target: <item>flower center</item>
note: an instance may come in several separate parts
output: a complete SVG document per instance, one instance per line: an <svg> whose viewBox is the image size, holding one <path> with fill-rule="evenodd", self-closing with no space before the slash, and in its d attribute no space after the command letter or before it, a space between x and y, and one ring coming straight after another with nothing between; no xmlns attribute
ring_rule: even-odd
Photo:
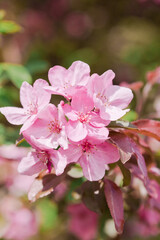
<svg viewBox="0 0 160 240"><path fill-rule="evenodd" d="M47 165L49 160L49 156L48 153L47 153L44 151L36 151L37 158L45 164Z"/></svg>
<svg viewBox="0 0 160 240"><path fill-rule="evenodd" d="M52 162L50 161L50 157L48 153L44 151L36 151L37 158L44 163L47 167L49 174L51 172L52 168Z"/></svg>
<svg viewBox="0 0 160 240"><path fill-rule="evenodd" d="M31 104L28 104L27 110L27 114L30 115L32 115L37 114L38 110L38 105L33 103L29 103Z"/></svg>
<svg viewBox="0 0 160 240"><path fill-rule="evenodd" d="M69 88L70 86L71 88L71 85L69 81L67 82L65 82L63 86L63 87L65 90Z"/></svg>
<svg viewBox="0 0 160 240"><path fill-rule="evenodd" d="M104 95L99 93L95 96L100 99L101 99L101 100L104 104L105 106L109 106L110 104L108 98Z"/></svg>
<svg viewBox="0 0 160 240"><path fill-rule="evenodd" d="M81 144L82 150L84 152L91 153L91 151L96 147L87 141L86 141Z"/></svg>
<svg viewBox="0 0 160 240"><path fill-rule="evenodd" d="M59 124L57 120L53 121L50 121L49 125L48 123L48 127L50 131L50 132L54 133L58 133L59 134L62 129Z"/></svg>
<svg viewBox="0 0 160 240"><path fill-rule="evenodd" d="M89 122L91 119L91 117L89 113L85 114L83 113L79 113L78 115L78 119L81 123L85 123L83 122L88 123L89 123Z"/></svg>

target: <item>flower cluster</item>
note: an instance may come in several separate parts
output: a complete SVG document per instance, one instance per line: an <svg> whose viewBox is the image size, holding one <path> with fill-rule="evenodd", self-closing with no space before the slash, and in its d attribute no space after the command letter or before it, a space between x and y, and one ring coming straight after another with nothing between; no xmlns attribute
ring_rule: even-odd
<svg viewBox="0 0 160 240"><path fill-rule="evenodd" d="M134 96L129 88L113 85L112 79L116 76L110 69L101 75L95 74L90 75L90 67L85 63L80 61L76 61L67 69L60 66L55 66L49 70L49 80L51 86L44 80L40 79L36 80L33 87L25 81L20 88L20 100L23 108L11 107L6 107L0 108L0 111L12 125L22 125L20 132L28 143L33 147L32 151L28 153L27 157L22 158L18 168L19 172L28 175L33 175L39 173L43 170L51 171L53 167L56 175L62 174L67 165L71 163L77 163L82 167L84 176L91 181L96 181L102 179L105 174L105 170L109 168L108 164L113 163L118 161L120 157L119 152L116 145L110 141L109 129L107 127L111 121L115 121L123 116L130 110L126 108ZM59 103L57 107L50 102L51 98L51 94L63 96L67 100Z"/></svg>

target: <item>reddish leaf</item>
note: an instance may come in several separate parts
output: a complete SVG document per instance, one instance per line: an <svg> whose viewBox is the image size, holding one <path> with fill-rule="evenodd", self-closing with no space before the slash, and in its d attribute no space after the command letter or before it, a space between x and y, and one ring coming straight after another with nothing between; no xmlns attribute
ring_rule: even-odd
<svg viewBox="0 0 160 240"><path fill-rule="evenodd" d="M140 120L135 121L131 123L130 123L126 121L119 121L111 122L108 127L112 129L126 129L127 131L142 134L147 136L152 137L160 141L160 121L146 119L142 119Z"/></svg>
<svg viewBox="0 0 160 240"><path fill-rule="evenodd" d="M82 191L82 200L86 207L90 209L90 210L100 214L100 213L104 213L106 210L106 203L105 199L104 192L102 189L101 184L98 182L93 182L87 181L85 182L84 182L81 189Z"/></svg>
<svg viewBox="0 0 160 240"><path fill-rule="evenodd" d="M145 187L149 195L153 198L157 198L157 191L155 186L153 182L153 181L148 178L144 178L144 177L141 172L139 168L135 165L131 163L129 163L125 164L125 165L135 177L139 178L144 184Z"/></svg>
<svg viewBox="0 0 160 240"><path fill-rule="evenodd" d="M136 128L131 130L132 131L142 134L147 136L152 137L158 140L159 142L160 140L160 121L151 120L147 119L141 119L143 120L138 120L131 123L137 127L137 130Z"/></svg>
<svg viewBox="0 0 160 240"><path fill-rule="evenodd" d="M131 154L135 155L136 159L137 159L137 163L145 179L147 179L148 175L147 174L147 170L144 158L139 149L138 145L130 138L124 134L122 133L114 132L116 133L112 133L111 138L115 144L116 144L120 151L121 157L121 159L122 163L126 163L130 158L133 155Z"/></svg>
<svg viewBox="0 0 160 240"><path fill-rule="evenodd" d="M105 195L108 206L110 210L111 216L113 217L115 224L116 229L119 234L122 234L123 230L124 220L123 200L121 189L113 182L109 180L105 179L105 185L104 187Z"/></svg>
<svg viewBox="0 0 160 240"><path fill-rule="evenodd" d="M128 138L125 134L121 133L118 133L114 132L114 133L110 135L112 140L117 146L119 150L121 158L122 163L126 163L131 157L133 153L133 151L129 143L129 136Z"/></svg>

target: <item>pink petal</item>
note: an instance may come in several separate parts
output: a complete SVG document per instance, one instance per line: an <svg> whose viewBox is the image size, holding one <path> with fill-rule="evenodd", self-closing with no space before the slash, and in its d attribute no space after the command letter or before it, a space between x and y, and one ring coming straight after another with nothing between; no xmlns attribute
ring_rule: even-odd
<svg viewBox="0 0 160 240"><path fill-rule="evenodd" d="M103 159L96 158L98 157L93 154L83 154L83 155L79 160L79 162L83 170L83 173L86 178L90 181L97 181L103 178L105 174L105 160Z"/></svg>
<svg viewBox="0 0 160 240"><path fill-rule="evenodd" d="M39 79L35 81L33 87L35 91L37 98L37 103L40 108L44 107L45 106L49 103L51 98L51 94L46 91L45 91L44 87L50 86L49 85L46 81L42 79Z"/></svg>
<svg viewBox="0 0 160 240"><path fill-rule="evenodd" d="M104 192L105 190L105 195L108 206L110 210L110 212L114 220L116 229L119 234L120 234L123 232L124 218L123 201L122 193L120 188L113 182L109 180L105 179L105 187Z"/></svg>
<svg viewBox="0 0 160 240"><path fill-rule="evenodd" d="M20 125L24 123L28 118L30 116L26 115L24 108L23 110L23 108L11 107L2 107L1 109L0 107L0 112L5 116L9 123L16 125Z"/></svg>
<svg viewBox="0 0 160 240"><path fill-rule="evenodd" d="M113 163L118 161L120 157L119 152L117 148L118 147L114 147L116 146L112 144L106 141L106 142L103 143L99 145L97 145L97 151L95 152L95 156L99 162L103 157L105 164L108 164Z"/></svg>
<svg viewBox="0 0 160 240"><path fill-rule="evenodd" d="M37 114L37 118L40 119L45 120L43 121L48 121L48 122L56 119L57 121L58 119L58 114L57 107L53 104L49 104L44 108Z"/></svg>
<svg viewBox="0 0 160 240"><path fill-rule="evenodd" d="M27 119L24 123L20 130L20 134L24 132L23 131L27 130L33 123L34 125L35 120L36 122L37 116L35 115L33 115Z"/></svg>
<svg viewBox="0 0 160 240"><path fill-rule="evenodd" d="M133 95L132 91L128 88L117 86L111 86L105 90L105 95L107 98L109 103L113 106L118 107L122 109L126 108L129 104L131 101L133 97Z"/></svg>
<svg viewBox="0 0 160 240"><path fill-rule="evenodd" d="M64 101L61 101L59 105L58 103L58 119L57 120L64 125L68 122L67 121L65 115L64 106L66 105L70 106L68 104L64 104Z"/></svg>
<svg viewBox="0 0 160 240"><path fill-rule="evenodd" d="M27 82L23 82L21 87L20 90L20 99L21 103L24 108L27 108L29 104L31 104L33 102L33 98L34 94L33 93L33 89L31 85Z"/></svg>
<svg viewBox="0 0 160 240"><path fill-rule="evenodd" d="M82 155L82 151L81 147L78 146L73 144L69 144L68 149L64 150L61 148L60 147L59 152L63 155L67 157L67 163L69 164L75 162L77 162L81 156Z"/></svg>
<svg viewBox="0 0 160 240"><path fill-rule="evenodd" d="M118 107L112 106L113 105L106 106L106 107L102 105L100 109L100 114L101 118L105 119L106 120L115 121L117 120L126 114L129 110L129 109L122 110Z"/></svg>
<svg viewBox="0 0 160 240"><path fill-rule="evenodd" d="M76 111L72 110L70 112L66 113L66 117L67 116L69 120L73 121L77 121L78 119L78 115Z"/></svg>
<svg viewBox="0 0 160 240"><path fill-rule="evenodd" d="M56 65L58 66L55 66L49 69L48 77L50 82L53 87L55 86L56 87L62 87L64 84L67 73L67 70L63 67Z"/></svg>
<svg viewBox="0 0 160 240"><path fill-rule="evenodd" d="M66 127L67 135L69 139L75 142L77 142L83 139L87 136L87 132L88 133L86 128L84 124L78 121L75 122L69 121L67 126Z"/></svg>
<svg viewBox="0 0 160 240"><path fill-rule="evenodd" d="M35 152L32 152L28 153L27 157L24 157L21 161L18 166L18 171L19 173L23 173L23 174L31 176L35 174L40 172L41 170L46 169L46 165L44 165L44 163L38 159Z"/></svg>
<svg viewBox="0 0 160 240"><path fill-rule="evenodd" d="M30 135L24 135L24 137L29 144L34 148L36 149L45 150L52 149L54 147L53 144L51 141L51 137L49 138L42 138L36 139L33 135L29 136ZM58 142L57 145L55 147L56 149L58 146Z"/></svg>
<svg viewBox="0 0 160 240"><path fill-rule="evenodd" d="M87 127L88 132L88 136L90 137L104 141L107 139L108 139L109 131L108 129L104 127L102 128L103 127L99 128L96 128L89 125Z"/></svg>
<svg viewBox="0 0 160 240"><path fill-rule="evenodd" d="M84 89L80 90L78 90L75 94L74 96L73 94L71 105L73 109L73 110L84 113L85 114L90 111L94 108L94 104L92 98L88 95L86 90Z"/></svg>
<svg viewBox="0 0 160 240"><path fill-rule="evenodd" d="M91 77L92 80L91 80L93 87L92 86L93 92L94 94L94 92L101 95L105 94L104 93L105 89L109 89L107 88L112 85L112 80L114 79L115 75L113 71L111 70L109 70L107 71L100 76L97 74L93 74Z"/></svg>
<svg viewBox="0 0 160 240"><path fill-rule="evenodd" d="M59 151L55 151L54 155L53 153L52 155L50 151L50 157L54 166L56 176L57 175L59 175L63 173L65 168L67 164L67 159L66 155L60 153L62 152Z"/></svg>
<svg viewBox="0 0 160 240"><path fill-rule="evenodd" d="M75 85L84 86L87 84L89 75L90 73L90 69L89 65L81 61L75 61L75 63L74 61L70 67L69 67L68 71L71 71L72 72L72 76L71 81L72 86L77 86Z"/></svg>
<svg viewBox="0 0 160 240"><path fill-rule="evenodd" d="M90 115L91 116L90 125L94 126L92 127L100 128L108 125L110 123L109 119L108 121L101 118L98 113L94 112L91 112Z"/></svg>
<svg viewBox="0 0 160 240"><path fill-rule="evenodd" d="M65 98L69 100L70 98L68 95L67 91L62 87L48 86L49 87L44 87L44 88L48 93L56 95L61 95L65 97Z"/></svg>
<svg viewBox="0 0 160 240"><path fill-rule="evenodd" d="M47 137L50 133L48 126L48 121L46 120L41 119L37 119L33 124L33 125L28 128L27 130L23 131L23 136L27 138L28 135L29 137L33 135L36 138Z"/></svg>
<svg viewBox="0 0 160 240"><path fill-rule="evenodd" d="M76 121L78 118L77 112L73 110L71 106L68 104L64 104L62 107L65 114L68 118L69 119L73 121Z"/></svg>

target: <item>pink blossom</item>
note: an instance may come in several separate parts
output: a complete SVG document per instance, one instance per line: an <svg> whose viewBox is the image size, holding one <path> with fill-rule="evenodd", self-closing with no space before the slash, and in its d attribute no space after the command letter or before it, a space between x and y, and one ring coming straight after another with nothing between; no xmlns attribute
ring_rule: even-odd
<svg viewBox="0 0 160 240"><path fill-rule="evenodd" d="M68 148L68 141L65 129L66 120L60 103L58 106L58 110L53 104L48 104L42 111L37 114L37 118L32 126L30 127L25 131L23 133L24 138L34 147L36 148L37 147L43 149L52 149L52 148L56 149L59 145L66 149Z"/></svg>
<svg viewBox="0 0 160 240"><path fill-rule="evenodd" d="M53 94L55 94L62 95L68 99L72 98L73 94L74 94L76 89L82 87L82 86L86 86L89 79L90 69L89 65L83 62L79 61L76 61L72 63L72 65L67 69L66 69L63 67L59 66L55 66L50 69L48 74L49 80L52 86L46 87L45 88L47 91Z"/></svg>
<svg viewBox="0 0 160 240"><path fill-rule="evenodd" d="M67 103L64 107L64 111L66 112L66 116L68 117L69 121L66 128L69 139L75 142L77 142L84 139L87 135L90 136L94 137L97 139L106 140L108 137L109 132L107 128L104 126L108 125L109 121L102 120L99 115L99 114L93 111L94 107L94 103L92 99L87 93L87 91L83 89L78 91L73 95L70 107Z"/></svg>
<svg viewBox="0 0 160 240"><path fill-rule="evenodd" d="M29 151L29 149L22 147L16 147L16 146L12 144L13 145L4 145L0 146L0 184L4 184L7 189L12 193L19 196L24 194L28 192L30 186L33 181L33 177L25 176L23 176L19 174L17 174L17 167L19 162L22 158L26 156Z"/></svg>
<svg viewBox="0 0 160 240"><path fill-rule="evenodd" d="M124 115L130 110L128 109L123 110L128 106L133 97L132 91L128 88L122 87L117 86L112 84L112 81L115 76L115 75L112 70L108 70L100 76L98 74L94 74L91 76L91 80L89 84L89 90L91 95L93 95L93 98L96 109L100 110L100 115L103 119L107 120L114 121L120 118Z"/></svg>
<svg viewBox="0 0 160 240"><path fill-rule="evenodd" d="M38 230L37 223L35 216L30 210L26 208L22 208L17 211L11 213L13 214L10 215L9 224L9 225L4 236L6 240L7 239L22 240L23 240L27 239L32 236L36 234Z"/></svg>
<svg viewBox="0 0 160 240"><path fill-rule="evenodd" d="M93 138L87 138L77 143L70 144L68 149L66 150L59 149L61 150L59 150L68 163L68 164L72 162L76 162L80 164L83 170L83 173L86 178L91 181L97 181L103 178L105 174L105 170L108 168L107 164L113 163L119 160L119 153L116 147L110 143L108 142L97 141Z"/></svg>
<svg viewBox="0 0 160 240"><path fill-rule="evenodd" d="M33 124L37 117L37 113L42 109L49 103L51 96L50 94L46 92L43 88L49 84L44 80L40 79L39 79L37 80L36 80L33 86L33 88L31 85L26 82L23 83L20 89L20 100L23 107L24 108L12 107L4 107L0 108L0 111L6 118L11 124L18 125L24 124L22 128L21 127L21 132L25 130L30 126Z"/></svg>
<svg viewBox="0 0 160 240"><path fill-rule="evenodd" d="M160 233L160 229L159 229L158 225L160 222L160 215L158 211L156 209L152 208L148 205L141 205L137 213L138 217L139 218L132 223L132 228L135 235L138 235L144 237L154 236L159 234Z"/></svg>
<svg viewBox="0 0 160 240"><path fill-rule="evenodd" d="M67 209L68 213L69 213L71 218L69 221L69 231L71 232L80 239L83 240L91 240L95 239L97 233L98 225L98 214L95 213L86 208L84 204L75 204L73 205L69 205Z"/></svg>
<svg viewBox="0 0 160 240"><path fill-rule="evenodd" d="M10 195L8 195L0 198L0 214L2 218L3 216L3 227L1 224L0 233L0 237L2 237L6 239L19 240L24 240L29 238L37 233L38 229L38 222L36 218L36 216L33 210L31 211L23 206L23 203L20 201L21 200Z"/></svg>
<svg viewBox="0 0 160 240"><path fill-rule="evenodd" d="M23 173L23 174L31 176L35 174L39 173L43 170L48 170L50 173L53 165L55 170L56 175L60 175L64 170L67 164L66 159L62 156L60 152L55 150L47 150L47 151L39 149L35 149L34 151L28 153L27 157L22 158L22 159L18 167L18 169L19 173Z"/></svg>

